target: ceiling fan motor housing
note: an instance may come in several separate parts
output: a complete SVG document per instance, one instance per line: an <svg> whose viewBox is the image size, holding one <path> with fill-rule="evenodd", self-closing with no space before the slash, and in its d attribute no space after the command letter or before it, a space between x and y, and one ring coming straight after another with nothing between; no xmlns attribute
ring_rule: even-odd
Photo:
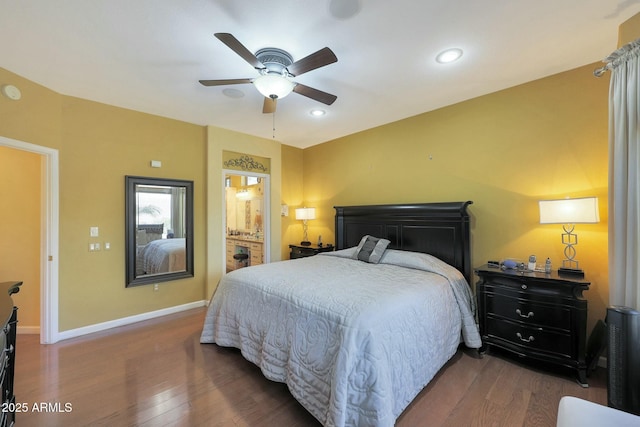
<svg viewBox="0 0 640 427"><path fill-rule="evenodd" d="M282 75L289 76L289 72L286 72L286 68L292 64L293 62L292 56L287 52L281 49L268 47L258 50L255 54L256 58L265 65L267 73L276 73Z"/></svg>

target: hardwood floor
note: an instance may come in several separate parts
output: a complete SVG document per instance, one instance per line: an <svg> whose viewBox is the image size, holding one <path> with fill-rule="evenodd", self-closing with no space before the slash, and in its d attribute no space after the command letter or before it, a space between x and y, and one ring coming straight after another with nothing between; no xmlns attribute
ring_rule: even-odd
<svg viewBox="0 0 640 427"><path fill-rule="evenodd" d="M285 385L266 380L258 368L245 360L237 350L199 343L205 308L193 310L50 345L40 345L36 335L18 335L15 392L17 402L25 411L16 414L17 426L312 426L321 426L289 393ZM560 396L571 395L606 405L606 371L600 367L589 379L591 387L583 389L565 372L556 374L537 370L500 355L487 355L481 359L473 357L473 352L459 351L408 407L397 422L397 427L430 426L554 426Z"/></svg>

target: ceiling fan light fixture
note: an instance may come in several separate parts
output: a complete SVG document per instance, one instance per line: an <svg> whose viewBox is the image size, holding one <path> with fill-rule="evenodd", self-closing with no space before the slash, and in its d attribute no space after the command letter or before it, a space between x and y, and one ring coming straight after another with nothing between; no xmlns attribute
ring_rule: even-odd
<svg viewBox="0 0 640 427"><path fill-rule="evenodd" d="M436 57L436 62L444 64L453 62L457 60L461 57L463 53L462 49L456 48L452 48L443 51L439 53Z"/></svg>
<svg viewBox="0 0 640 427"><path fill-rule="evenodd" d="M275 99L280 99L285 97L292 92L296 84L287 78L279 74L273 73L267 73L256 78L252 82L259 92L265 97Z"/></svg>

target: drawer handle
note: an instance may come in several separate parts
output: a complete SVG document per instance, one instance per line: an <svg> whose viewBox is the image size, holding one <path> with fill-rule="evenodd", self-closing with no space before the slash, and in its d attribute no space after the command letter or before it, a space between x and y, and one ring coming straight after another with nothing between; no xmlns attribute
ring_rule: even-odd
<svg viewBox="0 0 640 427"><path fill-rule="evenodd" d="M524 315L522 313L520 309L519 308L515 310L516 314L523 318L529 318L534 316L534 312L529 312L528 314Z"/></svg>
<svg viewBox="0 0 640 427"><path fill-rule="evenodd" d="M526 290L528 288L526 284L522 284L521 287L521 289Z"/></svg>
<svg viewBox="0 0 640 427"><path fill-rule="evenodd" d="M529 343L530 342L534 341L534 337L530 335L528 339L522 337L521 333L518 332L516 335L521 341Z"/></svg>

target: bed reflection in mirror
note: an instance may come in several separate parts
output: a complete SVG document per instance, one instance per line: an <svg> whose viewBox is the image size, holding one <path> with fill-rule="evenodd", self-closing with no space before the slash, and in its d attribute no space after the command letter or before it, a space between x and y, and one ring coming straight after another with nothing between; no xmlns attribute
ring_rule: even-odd
<svg viewBox="0 0 640 427"><path fill-rule="evenodd" d="M126 286L131 286L156 283L193 276L193 181L188 181L126 176L126 259L127 263Z"/></svg>

